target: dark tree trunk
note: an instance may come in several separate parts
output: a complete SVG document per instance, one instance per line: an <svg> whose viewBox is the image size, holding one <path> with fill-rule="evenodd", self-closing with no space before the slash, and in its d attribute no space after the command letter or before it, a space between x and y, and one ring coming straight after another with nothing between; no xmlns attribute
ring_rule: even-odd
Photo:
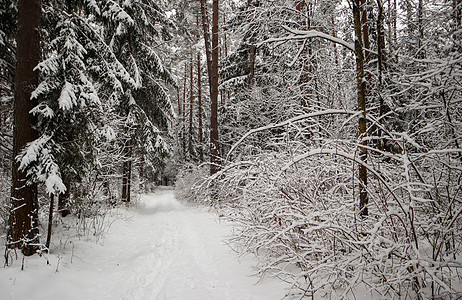
<svg viewBox="0 0 462 300"><path fill-rule="evenodd" d="M187 73L187 64L185 63L184 81L183 88L182 110L182 121L181 119L182 127L182 142L184 159L186 160L186 126L185 122L186 118L185 112L186 110L186 93Z"/></svg>
<svg viewBox="0 0 462 300"><path fill-rule="evenodd" d="M418 3L417 20L418 32L419 30L418 37L417 49L418 49L417 57L421 59L425 58L426 54L425 51L425 47L423 47L424 33L424 5L423 0L419 0Z"/></svg>
<svg viewBox="0 0 462 300"><path fill-rule="evenodd" d="M20 0L18 6L18 22L16 58L17 62L15 74L14 111L13 150L13 154L15 158L27 144L37 138L37 133L34 129L37 120L29 113L37 103L36 99L31 100L31 93L38 85L38 71L32 70L39 63L40 55L40 38L39 34L41 13L41 0ZM18 170L20 163L13 159L12 173L11 209L9 219L8 235L7 240L8 247L15 248L21 248L25 255L35 254L39 241L37 188L36 184L27 184L28 177L26 173Z"/></svg>
<svg viewBox="0 0 462 300"><path fill-rule="evenodd" d="M141 154L140 161L139 170L140 186L140 190L143 192L145 192L145 183L144 172L145 158L144 154Z"/></svg>
<svg viewBox="0 0 462 300"><path fill-rule="evenodd" d="M396 47L397 43L397 37L398 39L397 32L397 0L394 0L393 3L393 12L392 16L393 32L393 47ZM395 58L395 62L398 63L398 55L396 54Z"/></svg>
<svg viewBox="0 0 462 300"><path fill-rule="evenodd" d="M367 149L364 147L367 146L366 137L366 84L364 74L364 68L365 60L363 52L362 29L363 24L361 18L361 0L353 0L353 11L355 34L356 73L357 81L357 92L358 110L362 112L359 118L359 135L361 146L359 156L361 163L366 163L367 159ZM359 211L361 216L368 216L368 211L367 204L368 204L367 181L367 168L360 163L359 170L359 179L360 183L359 186L360 196Z"/></svg>
<svg viewBox="0 0 462 300"><path fill-rule="evenodd" d="M45 246L48 250L49 253L50 241L51 241L52 229L53 214L54 206L54 194L51 194L50 197L49 217L48 222L48 226L47 237L46 241Z"/></svg>
<svg viewBox="0 0 462 300"><path fill-rule="evenodd" d="M178 135L177 133L178 141L178 149L179 155L181 158L181 154L180 145L182 140L181 127L182 106L180 95L180 89L181 88L177 87L177 93L178 111L178 121L179 125L178 126Z"/></svg>
<svg viewBox="0 0 462 300"><path fill-rule="evenodd" d="M218 166L220 162L219 149L218 122L218 56L219 52L218 41L218 0L213 0L213 4L212 8L213 12L212 25L212 45L210 50L210 40L208 20L206 5L206 0L200 0L201 7L202 23L204 34L204 39L206 51L208 76L211 102L210 133L210 174L214 174L219 170Z"/></svg>
<svg viewBox="0 0 462 300"><path fill-rule="evenodd" d="M253 85L255 80L255 62L256 50L254 34L255 33L251 33L251 36L249 41L250 45L249 52L249 81L251 85ZM247 6L248 4L249 9L253 9L251 8L252 2L252 0L248 0ZM249 29L253 31L253 26Z"/></svg>
<svg viewBox="0 0 462 300"><path fill-rule="evenodd" d="M199 141L199 158L202 163L204 161L203 144L203 134L202 113L202 104L201 83L201 64L200 53L198 53L197 56L197 70L198 90L198 109Z"/></svg>
<svg viewBox="0 0 462 300"><path fill-rule="evenodd" d="M209 23L206 4L206 0L200 0L201 10L202 24L204 36L204 40L206 56L207 70L208 74L209 86L210 88L212 86L211 81L211 68L212 62L210 47L210 38L209 27Z"/></svg>
<svg viewBox="0 0 462 300"><path fill-rule="evenodd" d="M367 20L367 4L366 0L361 0L361 20L362 26L363 46L364 50L365 48L364 58L364 62L365 66L367 66L370 60L370 49L369 32Z"/></svg>
<svg viewBox="0 0 462 300"><path fill-rule="evenodd" d="M124 162L123 163L123 168L122 189L122 201L125 202L130 202L131 200L131 182L132 160L132 146L130 140L129 143L126 147L126 157Z"/></svg>
<svg viewBox="0 0 462 300"><path fill-rule="evenodd" d="M218 37L219 4L219 0L213 0L213 4L212 8L213 12L212 24L212 37L211 68L211 72L209 75L211 85L210 86L211 103L210 140L210 174L212 175L218 172L220 163L219 146L218 119L218 56L219 52Z"/></svg>
<svg viewBox="0 0 462 300"><path fill-rule="evenodd" d="M189 137L188 144L189 152L189 156L192 161L193 157L193 64L194 66L193 59L193 54L191 51L190 58L190 99L189 120Z"/></svg>
<svg viewBox="0 0 462 300"><path fill-rule="evenodd" d="M385 37L383 22L383 5L382 0L377 0L378 9L377 24L377 43L378 51L377 49L378 55L378 84L377 88L379 107L379 118L383 117L384 111L384 100L382 96L383 72L383 61L384 57L383 56L385 45ZM378 135L377 145L378 149L383 150L383 145L381 137L382 132L379 128L376 132L377 137Z"/></svg>
<svg viewBox="0 0 462 300"><path fill-rule="evenodd" d="M332 35L335 39L337 36L335 20L335 16L333 15L331 16L332 28ZM340 66L339 63L339 59L338 55L337 44L335 43L333 43L335 59L335 61L337 68Z"/></svg>

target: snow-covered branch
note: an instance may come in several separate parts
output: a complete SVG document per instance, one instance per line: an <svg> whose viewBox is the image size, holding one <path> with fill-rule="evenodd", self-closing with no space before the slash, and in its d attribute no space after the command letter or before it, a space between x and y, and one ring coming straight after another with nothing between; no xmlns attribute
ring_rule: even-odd
<svg viewBox="0 0 462 300"><path fill-rule="evenodd" d="M264 44L278 42L284 42L292 40L302 40L310 38L321 38L341 45L352 51L355 51L354 44L348 42L339 38L330 35L316 30L299 30L290 28L286 26L281 26L286 30L292 34L287 36L278 38L271 38L263 41L257 44L257 48Z"/></svg>
<svg viewBox="0 0 462 300"><path fill-rule="evenodd" d="M307 119L327 115L340 114L353 115L357 115L361 112L344 110L332 109L327 110L314 112L312 113L300 115L280 123L275 124L271 124L254 129L250 130L239 139L231 148L228 153L226 157L226 161L228 161L229 157L236 148L248 137L253 134L263 131L276 128L281 127L302 121Z"/></svg>

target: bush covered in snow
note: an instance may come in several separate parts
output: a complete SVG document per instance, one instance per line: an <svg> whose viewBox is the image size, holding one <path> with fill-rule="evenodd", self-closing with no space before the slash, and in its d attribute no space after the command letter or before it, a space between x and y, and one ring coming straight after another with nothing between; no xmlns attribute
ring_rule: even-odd
<svg viewBox="0 0 462 300"><path fill-rule="evenodd" d="M210 204L206 185L209 173L209 170L207 166L199 166L189 165L178 172L176 177L175 188L175 197L179 200L191 203L202 204Z"/></svg>
<svg viewBox="0 0 462 300"><path fill-rule="evenodd" d="M460 295L461 291L457 285L461 278L458 271L462 266L460 255L462 248L462 238L461 234L462 218L460 186L461 170L454 161L456 157L449 151L431 151L425 154L405 152L410 146L404 137L395 136L398 145L402 145L401 153L388 153L386 157L375 155L373 150L366 166L371 175L368 182L369 215L361 217L358 210L359 196L353 187L359 183L354 166L361 162L355 153L358 149L339 142L333 147L326 146L314 149L297 149L257 155L244 162L230 163L214 179L214 185L219 186L217 199L227 210L226 214L230 220L237 223L233 244L242 253L250 252L260 258L259 271L261 275L268 274L278 277L293 284L293 293L301 295L325 295L335 299L348 298L363 289L370 295L399 298L427 298L437 295L445 297Z"/></svg>

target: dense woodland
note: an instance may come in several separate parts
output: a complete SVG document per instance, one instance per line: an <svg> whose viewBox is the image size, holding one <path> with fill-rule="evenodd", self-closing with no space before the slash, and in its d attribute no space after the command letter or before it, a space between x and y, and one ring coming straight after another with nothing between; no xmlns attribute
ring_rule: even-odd
<svg viewBox="0 0 462 300"><path fill-rule="evenodd" d="M0 235L4 238L6 267L20 251L26 256L48 251L53 222L68 215L94 219L106 209L136 201L137 195L160 185L175 185L178 199L210 207L237 226L229 245L239 252L257 255L260 276L275 276L292 285L291 294L306 297L352 298L359 288L385 298L406 299L455 299L461 296L462 204L462 0L173 0L77 0L0 0Z"/></svg>

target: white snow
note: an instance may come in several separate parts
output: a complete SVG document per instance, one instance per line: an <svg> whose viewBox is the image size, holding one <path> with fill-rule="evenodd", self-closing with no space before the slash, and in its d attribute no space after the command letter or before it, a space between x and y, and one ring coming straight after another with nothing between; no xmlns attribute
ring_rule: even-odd
<svg viewBox="0 0 462 300"><path fill-rule="evenodd" d="M77 104L76 101L76 97L74 89L74 85L70 84L69 82L65 82L65 83L61 91L61 92L60 96L58 100L60 109L64 110L65 111L70 109Z"/></svg>
<svg viewBox="0 0 462 300"><path fill-rule="evenodd" d="M163 188L154 193L142 196L138 206L127 211L113 223L103 241L98 244L90 241L81 241L76 237L67 238L62 233L55 234L48 258L51 264L46 265L46 260L36 255L25 258L25 270L21 272L21 259L15 260L12 266L0 269L0 299L180 299L237 299L282 299L285 295L285 285L277 280L268 278L257 284L258 278L252 276L252 257L239 258L223 241L230 232L230 224L221 224L216 216L203 209L184 206L175 199L172 190Z"/></svg>

